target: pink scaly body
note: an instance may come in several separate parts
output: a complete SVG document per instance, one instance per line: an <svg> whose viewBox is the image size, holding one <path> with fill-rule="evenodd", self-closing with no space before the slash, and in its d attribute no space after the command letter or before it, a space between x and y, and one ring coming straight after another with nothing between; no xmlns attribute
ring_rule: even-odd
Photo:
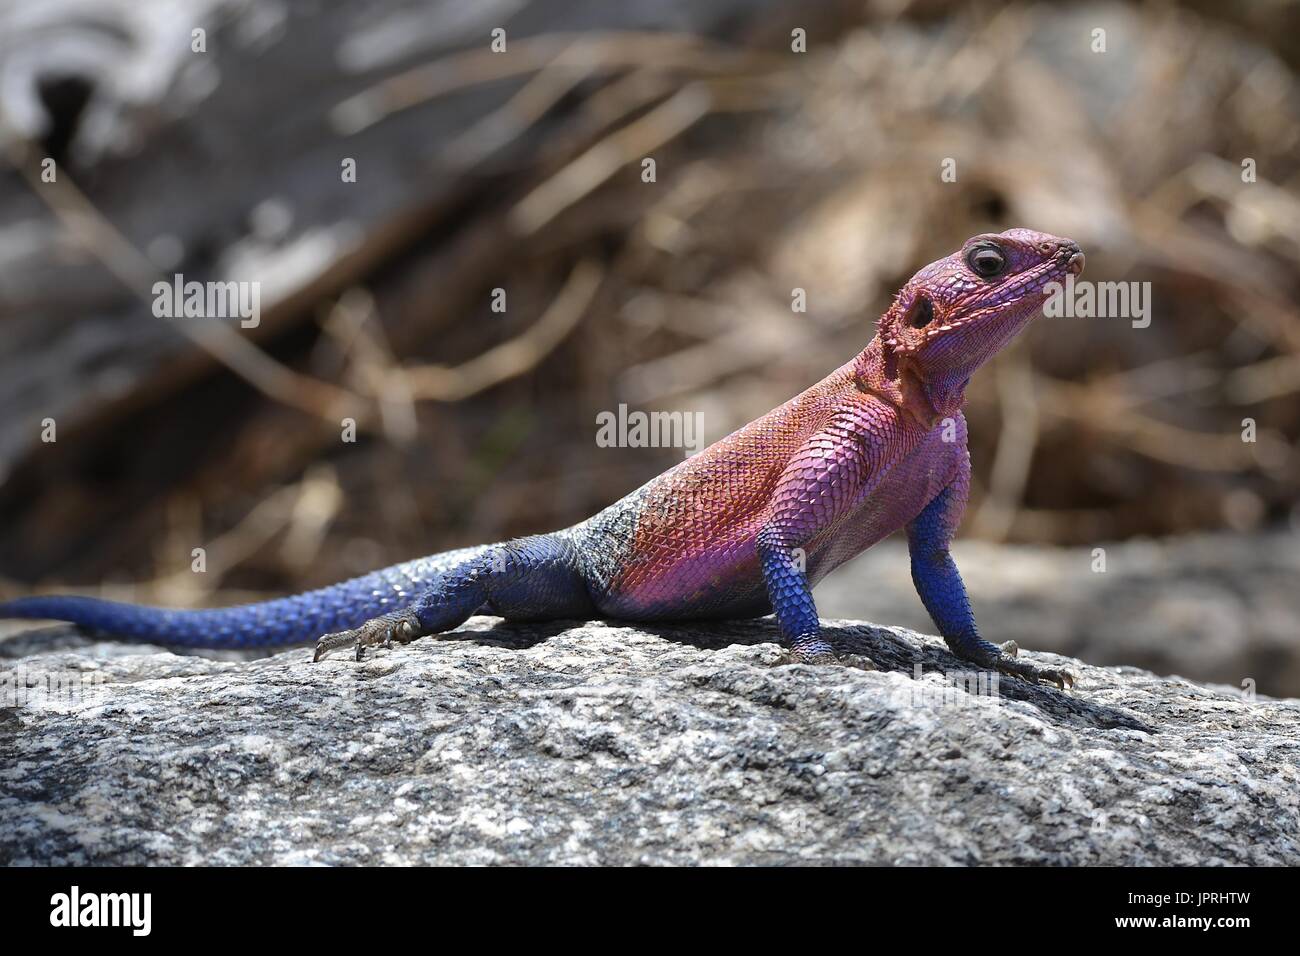
<svg viewBox="0 0 1300 956"><path fill-rule="evenodd" d="M967 467L965 421L959 412L949 424L950 441L942 441L941 427L898 417L893 406L859 386L857 358L790 401L703 450L612 507L634 509L639 516L627 559L605 593L595 595L598 608L611 616L639 619L751 616L770 612L757 546L759 532L774 519L783 520L804 542L805 564L810 587L847 560L904 526Z"/></svg>

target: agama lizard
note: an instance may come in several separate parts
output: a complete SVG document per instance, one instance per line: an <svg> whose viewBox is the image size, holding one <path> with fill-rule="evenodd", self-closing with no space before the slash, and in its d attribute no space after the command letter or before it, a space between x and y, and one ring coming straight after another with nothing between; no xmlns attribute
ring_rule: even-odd
<svg viewBox="0 0 1300 956"><path fill-rule="evenodd" d="M819 624L811 589L831 571L899 528L906 528L914 586L942 636L959 658L1034 682L1073 683L1069 673L1035 666L981 638L949 546L967 501L970 467L962 399L971 374L1006 345L1042 308L1048 284L1082 272L1084 256L1076 242L1025 229L975 236L958 251L923 268L902 287L865 349L821 382L669 470L587 520L565 530L422 557L312 592L232 608L188 610L142 607L79 596L33 596L0 604L0 617L64 620L130 640L212 648L261 647L316 641L315 661L343 648L388 645L454 629L478 612L516 620L607 618L635 621L747 618L774 613L791 661L821 665L838 659Z"/></svg>

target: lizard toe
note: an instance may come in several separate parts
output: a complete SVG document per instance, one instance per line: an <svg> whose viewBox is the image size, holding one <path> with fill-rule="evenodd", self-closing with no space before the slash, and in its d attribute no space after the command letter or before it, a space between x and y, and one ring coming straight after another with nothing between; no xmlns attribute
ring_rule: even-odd
<svg viewBox="0 0 1300 956"><path fill-rule="evenodd" d="M1074 686L1074 676L1066 670L1035 665L1018 657L1019 649L1015 641L1007 641L998 646L982 641L972 647L955 649L958 656L981 667L1024 680L1032 684L1049 683L1063 689Z"/></svg>
<svg viewBox="0 0 1300 956"><path fill-rule="evenodd" d="M831 665L839 663L839 659L831 648L824 646L817 647L795 647L787 650L778 661L778 664L792 664Z"/></svg>
<svg viewBox="0 0 1300 956"><path fill-rule="evenodd" d="M332 653L350 646L356 643L356 631L356 629L330 633L321 636L316 643L312 662L318 662L325 659Z"/></svg>
<svg viewBox="0 0 1300 956"><path fill-rule="evenodd" d="M844 666L862 670L879 670L878 665L870 658L865 655L857 654L844 654L839 659L839 663Z"/></svg>
<svg viewBox="0 0 1300 956"><path fill-rule="evenodd" d="M1070 672L1056 668L1040 667L1005 654L994 664L999 672L1025 680L1030 683L1050 683L1063 690L1068 686L1073 687L1075 680Z"/></svg>

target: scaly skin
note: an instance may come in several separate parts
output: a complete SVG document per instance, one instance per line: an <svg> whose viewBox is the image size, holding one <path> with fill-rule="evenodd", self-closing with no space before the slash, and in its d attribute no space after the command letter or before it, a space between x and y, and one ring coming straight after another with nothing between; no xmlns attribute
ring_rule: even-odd
<svg viewBox="0 0 1300 956"><path fill-rule="evenodd" d="M420 558L324 589L268 602L218 610L166 610L74 597L30 597L0 605L0 616L66 620L129 639L190 646L250 647L317 641L316 660L346 647L364 648L451 630L479 611L519 620L598 617L642 621L753 617L773 612L794 662L834 662L834 650L821 634L811 590L827 573L901 527L907 530L914 586L942 635L958 657L1032 681L1073 682L1069 674L1028 664L982 639L948 547L965 508L971 475L962 402L969 377L1013 338L1042 309L1045 285L1082 271L1083 255L1074 241L1024 229L971 238L959 251L922 269L900 291L865 350L818 384L668 471L586 521L558 532Z"/></svg>

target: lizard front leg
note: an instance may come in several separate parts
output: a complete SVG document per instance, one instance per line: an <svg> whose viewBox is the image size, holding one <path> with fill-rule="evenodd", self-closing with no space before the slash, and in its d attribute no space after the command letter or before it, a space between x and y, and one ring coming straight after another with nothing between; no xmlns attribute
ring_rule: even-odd
<svg viewBox="0 0 1300 956"><path fill-rule="evenodd" d="M823 635L807 575L808 547L818 535L828 530L879 485L881 476L904 449L904 436L894 415L880 403L855 392L846 397L842 412L806 442L789 460L772 493L768 518L759 533L756 543L766 590L782 636L790 648L793 661L801 663L831 663L838 660L834 649ZM862 666L873 667L866 659L859 661Z"/></svg>
<svg viewBox="0 0 1300 956"><path fill-rule="evenodd" d="M769 525L759 534L758 547L766 589L782 636L789 646L792 660L799 663L833 663L837 660L833 646L821 636L819 618L807 579L802 552L779 528Z"/></svg>
<svg viewBox="0 0 1300 956"><path fill-rule="evenodd" d="M1073 676L1065 671L1037 666L1018 659L1014 643L1009 642L1001 648L983 639L979 634L964 584L949 551L949 545L964 510L969 477L969 460L965 459L963 468L954 481L935 497L907 527L913 581L919 596L944 639L955 654L980 666L1036 683L1042 681L1053 683L1062 688L1075 682Z"/></svg>

